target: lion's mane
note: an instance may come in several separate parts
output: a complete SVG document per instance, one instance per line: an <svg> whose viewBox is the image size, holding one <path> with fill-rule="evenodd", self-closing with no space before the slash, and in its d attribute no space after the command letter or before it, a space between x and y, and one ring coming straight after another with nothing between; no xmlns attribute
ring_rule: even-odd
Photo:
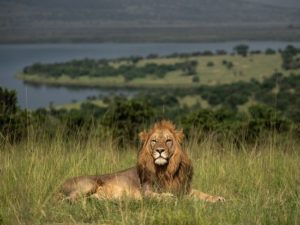
<svg viewBox="0 0 300 225"><path fill-rule="evenodd" d="M172 193L176 195L180 195L187 194L190 190L190 186L193 174L193 169L191 161L188 157L186 153L182 150L181 143L184 135L182 130L176 130L175 126L169 121L163 120L156 123L151 131L148 133L144 131L139 134L140 138L143 143L138 155L138 160L137 167L138 173L142 187L146 184L151 186L155 191L162 192L168 192ZM173 136L174 140L174 145L175 151L169 160L168 164L164 167L155 165L153 158L148 149L150 148L149 144L149 139L151 135L158 130L169 130Z"/></svg>

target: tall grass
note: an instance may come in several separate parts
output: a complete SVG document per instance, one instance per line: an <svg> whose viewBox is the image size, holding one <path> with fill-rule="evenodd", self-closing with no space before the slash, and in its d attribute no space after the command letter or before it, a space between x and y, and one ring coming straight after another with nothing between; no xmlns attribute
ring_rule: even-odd
<svg viewBox="0 0 300 225"><path fill-rule="evenodd" d="M240 144L239 147L231 141L220 143L215 141L211 135L204 139L192 138L184 144L192 159L195 171L193 182L193 187L208 193L223 196L228 200L224 203L211 204L187 197L179 199L168 199L160 201L152 199L145 199L141 201L136 201L128 199L107 201L99 201L92 199L83 199L73 204L61 201L58 194L59 189L63 181L68 177L86 174L99 174L117 171L135 165L137 151L137 147L118 149L114 146L114 139L95 130L83 138L82 134L67 140L60 130L54 138L49 138L40 131L34 129L27 140L16 145L2 144L0 151L0 224L169 224L300 224L300 146L291 138L284 138L271 135L260 140L259 144L247 145Z"/></svg>

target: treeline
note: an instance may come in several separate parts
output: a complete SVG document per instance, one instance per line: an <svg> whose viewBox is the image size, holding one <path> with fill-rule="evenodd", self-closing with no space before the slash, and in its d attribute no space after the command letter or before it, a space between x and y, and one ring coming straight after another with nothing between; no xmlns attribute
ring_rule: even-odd
<svg viewBox="0 0 300 225"><path fill-rule="evenodd" d="M112 59L111 60L105 59L97 60L93 59L73 60L69 62L48 64L38 63L25 67L23 70L23 75L37 75L48 78L58 78L65 75L73 78L77 78L83 76L96 77L100 78L107 77L123 76L125 81L130 81L137 78L144 78L149 75L158 78L163 78L167 73L175 71L182 71L182 75L195 75L197 74L196 70L198 62L195 60L190 60L189 57L202 56L224 55L229 54L223 50L219 50L215 52L209 51L186 53L176 53L162 57L154 54L150 54L146 58L134 56L126 58ZM285 69L296 69L300 68L300 58L299 54L300 50L290 45L283 50L279 50L283 61L282 67ZM180 58L185 61L172 64L166 64L148 63L140 67L137 63L144 59L165 58ZM249 46L242 44L234 47L234 52L231 54L237 54L245 57L249 54L261 54L261 51L249 51ZM222 61L223 65L230 69L234 66L232 62ZM264 53L268 55L277 53L272 49L266 49ZM212 61L206 66L213 66ZM195 78L194 82L199 82L199 79Z"/></svg>
<svg viewBox="0 0 300 225"><path fill-rule="evenodd" d="M293 121L300 122L300 75L293 74L286 76L280 73L275 73L261 82L254 80L248 82L240 81L235 83L212 86L204 85L197 88L168 90L167 95L164 90L160 90L158 89L153 92L149 91L144 93L148 100L152 102L155 105L168 103L162 100L167 98L169 103L173 105L179 104L177 100L178 98L182 98L186 96L200 96L209 103L211 108L225 107L234 110L238 110L240 106L242 106L250 101L255 103L263 104L276 109L283 113L287 117ZM198 108L203 106L197 104L193 107Z"/></svg>
<svg viewBox="0 0 300 225"><path fill-rule="evenodd" d="M137 78L145 78L148 74L158 78L163 78L167 73L178 70L183 72L188 75L192 75L195 74L197 62L192 60L178 63L170 64L162 64L148 63L143 66L136 66L137 58L131 58L128 62L122 65L118 66L114 66L107 60L97 60L91 59L77 60L73 60L69 62L63 63L44 64L40 63L36 63L23 69L23 75L29 75L36 74L41 76L58 78L59 77L66 75L72 78L77 78L81 76L98 77L108 77L123 76L126 82Z"/></svg>
<svg viewBox="0 0 300 225"><path fill-rule="evenodd" d="M50 136L55 134L63 123L67 138L79 130L90 130L93 124L98 124L102 129L111 131L118 142L124 144L136 139L138 131L144 128L145 124L149 124L160 118L168 118L182 125L188 134L192 129L200 129L208 132L221 134L225 137L231 136L251 143L264 131L286 132L291 131L300 137L300 75L291 73L288 77L280 73L275 73L261 82L255 80L212 86L203 85L199 87L187 89L150 89L144 90L138 95L131 99L115 97L103 99L107 107L99 107L89 101L82 104L80 109L67 110L50 107L50 109L40 109L30 112L22 110L17 107L16 92L0 88L0 140L12 142L22 140L26 135L30 127L39 127L45 130ZM180 70L187 75L193 75L196 71L197 61L189 60L169 65L163 64L159 65L151 63L142 66L135 64L142 58L136 57L126 58L128 62L124 64L124 59L119 59L119 67L113 67L110 60L97 60L87 59L58 64L37 64L24 68L24 72L29 74L44 73L57 75L69 74L73 76L87 75L94 76L116 76L121 74L128 80L152 74L157 77L162 77L170 71ZM286 70L298 68L299 56L299 50L290 45L281 52L283 60L283 66ZM200 102L190 106L186 106L179 101L187 96L200 96L209 103L209 109L204 109ZM248 54L260 54L249 52L247 45L243 45L235 47L235 54L239 54L246 58ZM211 51L203 53L197 53L183 54L177 57L195 56L199 54L211 55ZM231 62L223 60L222 64L229 68L233 66ZM267 49L265 54L275 54L273 50ZM155 58L160 56L150 55L146 58ZM228 54L219 50L218 54ZM251 101L250 107L245 107ZM240 110L242 106L244 110Z"/></svg>
<svg viewBox="0 0 300 225"><path fill-rule="evenodd" d="M0 89L0 125L1 141L15 142L25 138L29 127L38 127L50 136L55 136L57 131L63 129L67 140L79 131L88 136L91 129L96 125L101 128L100 133L104 133L105 130L111 132L117 143L122 145L130 143L136 143L138 131L144 129L146 125L154 122L159 119L168 118L183 126L187 135L194 130L204 131L205 135L212 133L220 137L253 143L265 132L291 133L298 137L300 133L300 107L300 75L285 77L277 73L260 83L256 81L235 83L228 85L223 85L212 87L207 86L196 89L185 90L181 89L166 92L162 90L141 93L130 100L124 97L115 97L104 99L108 107L100 107L88 101L82 104L80 109L71 110L50 108L51 109L40 109L30 112L19 109L17 105L15 92ZM200 95L210 103L212 107L204 110L199 104L190 107L180 105L179 98L193 94ZM247 102L250 98L254 98L255 103L247 109L243 111L238 110L238 106Z"/></svg>

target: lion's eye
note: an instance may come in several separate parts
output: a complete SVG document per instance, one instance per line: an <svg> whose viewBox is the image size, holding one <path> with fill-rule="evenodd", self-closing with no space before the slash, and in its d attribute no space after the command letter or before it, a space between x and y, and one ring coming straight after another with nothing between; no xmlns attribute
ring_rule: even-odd
<svg viewBox="0 0 300 225"><path fill-rule="evenodd" d="M157 141L155 140L151 140L151 145L155 145Z"/></svg>
<svg viewBox="0 0 300 225"><path fill-rule="evenodd" d="M172 144L172 139L167 139L166 142L166 144L170 147Z"/></svg>

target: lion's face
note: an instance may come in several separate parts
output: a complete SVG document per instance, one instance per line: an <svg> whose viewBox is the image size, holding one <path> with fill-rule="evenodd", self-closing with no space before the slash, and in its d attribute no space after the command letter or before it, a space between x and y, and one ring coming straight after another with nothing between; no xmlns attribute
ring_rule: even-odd
<svg viewBox="0 0 300 225"><path fill-rule="evenodd" d="M149 141L149 148L155 164L161 166L166 165L174 153L175 149L174 148L174 135L168 130L157 130L150 136Z"/></svg>
<svg viewBox="0 0 300 225"><path fill-rule="evenodd" d="M157 166L164 166L171 163L169 162L173 159L176 154L178 155L181 150L180 143L183 137L183 133L182 130L176 130L174 125L169 121L163 121L156 123L152 129L148 132L144 131L140 133L140 138L143 143L143 147L140 153L141 159L146 160L146 157L149 164L153 163Z"/></svg>

